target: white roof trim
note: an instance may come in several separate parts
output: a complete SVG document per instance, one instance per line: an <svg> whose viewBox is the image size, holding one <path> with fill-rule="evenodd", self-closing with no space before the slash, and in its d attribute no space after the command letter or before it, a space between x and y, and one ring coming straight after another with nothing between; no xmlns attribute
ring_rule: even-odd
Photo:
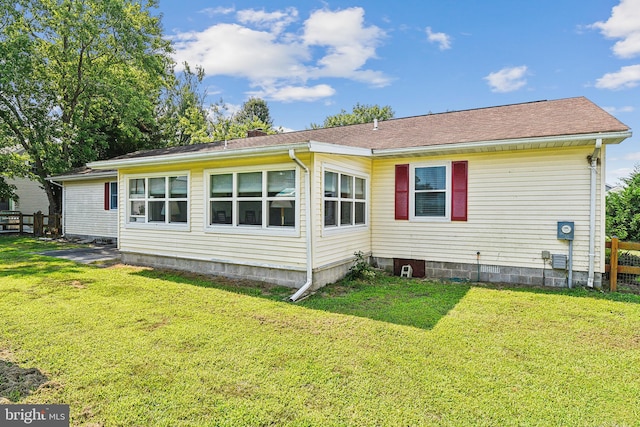
<svg viewBox="0 0 640 427"><path fill-rule="evenodd" d="M251 157L262 156L266 154L288 153L288 149L300 149L309 148L309 143L305 142L303 143L245 148L237 149L228 149L200 152L172 154L134 158L106 160L89 163L87 166L93 169L115 169L127 167L131 167L151 165L185 163L190 162L232 157L236 158L241 157Z"/></svg>
<svg viewBox="0 0 640 427"><path fill-rule="evenodd" d="M107 169L151 165L168 163L172 164L215 159L234 157L251 157L262 156L266 154L272 154L287 153L291 149L299 150L306 149L310 152L348 155L367 156L371 156L373 150L364 148L346 146L330 143L315 141L297 143L236 149L227 149L201 152L170 154L137 158L106 160L89 163L87 166L93 169Z"/></svg>
<svg viewBox="0 0 640 427"><path fill-rule="evenodd" d="M51 177L47 177L46 180L51 181L58 181L62 182L67 181L76 181L97 179L104 178L114 178L118 175L117 171L101 171L85 174L75 174L63 175Z"/></svg>
<svg viewBox="0 0 640 427"><path fill-rule="evenodd" d="M334 154L351 155L371 157L372 153L372 149L366 148L348 146L331 143L322 142L316 141L310 141L309 146L310 152L319 153L327 153Z"/></svg>
<svg viewBox="0 0 640 427"><path fill-rule="evenodd" d="M602 133L543 137L482 141L476 141L472 142L425 146L398 148L373 150L373 157L388 157L421 153L456 151L467 150L470 152L477 151L481 151L487 148L492 148L525 145L540 145L561 142L580 141L584 141L585 145L590 141L600 138L609 140L608 144L618 144L633 134L629 131L622 132Z"/></svg>
<svg viewBox="0 0 640 427"><path fill-rule="evenodd" d="M254 147L235 149L224 149L209 151L188 153L166 154L154 156L96 161L86 165L93 169L116 169L128 167L169 164L173 165L181 163L229 158L256 157L271 154L286 154L290 149L299 150L308 150L309 152L370 157L387 157L420 154L418 153L451 152L465 150L471 152L481 151L488 148L529 145L538 145L576 141L583 141L586 146L590 141L601 138L611 144L616 144L631 136L631 131L569 135L529 138L481 141L424 146L384 149L370 149L317 141L313 141L267 146Z"/></svg>

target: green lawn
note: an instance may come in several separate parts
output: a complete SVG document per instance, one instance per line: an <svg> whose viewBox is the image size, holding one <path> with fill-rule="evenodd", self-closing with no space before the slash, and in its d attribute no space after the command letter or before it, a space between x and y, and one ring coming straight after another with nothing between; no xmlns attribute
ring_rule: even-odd
<svg viewBox="0 0 640 427"><path fill-rule="evenodd" d="M235 283L116 265L107 267L85 266L33 254L56 245L19 238L0 237L0 366L40 369L49 382L35 392L0 396L21 403L65 403L71 406L72 425L101 426L437 426L442 425L533 426L640 426L640 297L636 295L608 295L581 290L555 291L517 288L504 289L391 278L378 279L374 284L347 282L329 287L295 305L284 300L291 290L269 287L240 287Z"/></svg>

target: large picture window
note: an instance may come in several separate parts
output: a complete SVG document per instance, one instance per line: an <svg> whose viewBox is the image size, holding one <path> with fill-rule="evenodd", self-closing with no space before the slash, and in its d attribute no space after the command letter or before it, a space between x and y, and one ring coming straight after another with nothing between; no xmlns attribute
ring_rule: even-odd
<svg viewBox="0 0 640 427"><path fill-rule="evenodd" d="M345 227L362 225L366 224L367 210L367 181L365 178L335 171L327 171L324 172L324 227L328 228L333 227Z"/></svg>
<svg viewBox="0 0 640 427"><path fill-rule="evenodd" d="M292 169L279 170L215 173L209 174L209 226L245 227L260 228L294 228L296 224L296 171Z"/></svg>
<svg viewBox="0 0 640 427"><path fill-rule="evenodd" d="M188 210L189 206L188 193L188 175L174 175L170 176L136 177L128 179L128 223L168 224L186 224L188 220Z"/></svg>

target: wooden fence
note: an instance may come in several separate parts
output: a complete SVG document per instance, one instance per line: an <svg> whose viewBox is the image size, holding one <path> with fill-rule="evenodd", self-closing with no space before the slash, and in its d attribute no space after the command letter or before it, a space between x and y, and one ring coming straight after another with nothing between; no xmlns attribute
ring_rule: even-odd
<svg viewBox="0 0 640 427"><path fill-rule="evenodd" d="M640 265L620 265L619 263L620 251L627 251L631 250L636 251L640 251L640 242L620 242L618 238L614 237L611 241L605 243L605 247L611 249L610 262L605 265L605 271L609 273L610 281L610 290L613 292L617 291L618 277L621 274L640 275Z"/></svg>
<svg viewBox="0 0 640 427"><path fill-rule="evenodd" d="M33 234L37 237L48 235L53 236L59 236L61 232L61 215L46 215L41 212L30 214L24 214L18 211L2 211L0 214L0 232L27 234Z"/></svg>

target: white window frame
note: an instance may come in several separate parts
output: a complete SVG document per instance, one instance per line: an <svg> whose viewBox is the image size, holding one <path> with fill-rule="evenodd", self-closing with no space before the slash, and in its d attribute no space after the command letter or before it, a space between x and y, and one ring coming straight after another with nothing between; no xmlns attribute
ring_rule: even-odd
<svg viewBox="0 0 640 427"><path fill-rule="evenodd" d="M124 175L125 192L124 199L126 204L125 209L126 218L125 225L128 228L155 228L171 230L180 230L184 231L190 229L191 205L191 177L189 171L173 171L168 172ZM181 202L186 201L187 205L187 222L170 222L170 214L165 214L165 222L153 221L148 221L149 210L149 202L165 201L165 210L170 202ZM187 198L170 198L170 178L185 176L187 183ZM165 198L153 198L149 197L149 180L153 178L165 178ZM143 179L145 183L145 193L144 197L138 198L130 198L130 186L131 180ZM131 201L144 201L144 215L132 215L131 208ZM144 221L131 221L131 217L144 218Z"/></svg>
<svg viewBox="0 0 640 427"><path fill-rule="evenodd" d="M451 192L452 188L451 167L451 161L445 162L430 162L410 164L410 180L409 191L410 195L409 200L409 220L419 222L449 222L451 215ZM415 215L415 199L416 195L415 182L415 175L416 169L425 168L429 168L432 167L445 167L445 177L446 181L445 196L445 216L419 216Z"/></svg>
<svg viewBox="0 0 640 427"><path fill-rule="evenodd" d="M342 232L352 230L360 230L369 226L370 194L370 177L368 174L329 164L323 165L321 178L322 184L322 199L321 203L322 209L322 215L321 220L323 233ZM326 196L325 187L325 176L327 172L338 174L338 186L337 197L330 197ZM336 202L336 225L325 225L326 205L327 200ZM340 190L342 176L349 176L352 178L353 190L353 195L349 198L341 197ZM343 201L352 203L351 224L341 224L341 210ZM355 192L355 178L364 179L364 199L357 199ZM364 204L364 223L358 224L355 223L355 210L356 203Z"/></svg>
<svg viewBox="0 0 640 427"><path fill-rule="evenodd" d="M109 210L114 211L118 210L118 182L116 181L110 181L109 184L108 198L109 206ZM113 191L114 185L116 190L114 195ZM115 204L114 206L114 202L115 200Z"/></svg>
<svg viewBox="0 0 640 427"><path fill-rule="evenodd" d="M294 236L300 236L300 214L301 208L300 185L300 168L290 163L263 165L242 167L207 169L203 171L203 178L205 182L204 201L205 216L204 231L217 233L240 234L248 234ZM294 226L270 226L268 219L269 202L274 201L275 197L268 197L268 172L293 171L295 183L293 196L283 198L278 200L289 200L294 202ZM262 172L262 195L253 197L238 197L238 175L245 173L255 173ZM260 201L262 205L260 224L240 224L238 216L238 204L242 201ZM211 175L225 175L232 174L232 197L210 197L211 191ZM230 225L212 222L211 202L216 200L221 201L228 201L232 203L232 216Z"/></svg>

